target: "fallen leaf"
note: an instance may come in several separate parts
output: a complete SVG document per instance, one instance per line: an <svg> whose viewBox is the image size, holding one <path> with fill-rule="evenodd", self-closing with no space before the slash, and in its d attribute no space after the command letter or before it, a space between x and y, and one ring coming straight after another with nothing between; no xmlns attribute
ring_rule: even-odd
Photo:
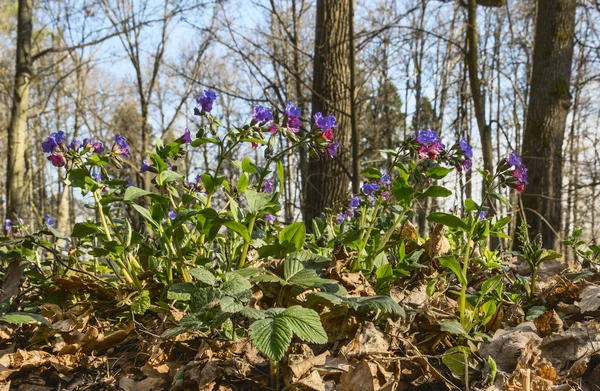
<svg viewBox="0 0 600 391"><path fill-rule="evenodd" d="M0 302L7 298L17 296L20 292L24 270L28 264L28 262L24 260L17 260L10 262L6 268L4 277L2 285L2 291L0 294Z"/></svg>
<svg viewBox="0 0 600 391"><path fill-rule="evenodd" d="M119 383L119 387L124 391L161 391L165 389L166 383L162 378L154 377L149 377L145 379L138 381L133 379L127 375L120 377Z"/></svg>
<svg viewBox="0 0 600 391"><path fill-rule="evenodd" d="M347 372L342 375L340 379L340 391L376 391L374 380L369 365L366 361L362 361Z"/></svg>
<svg viewBox="0 0 600 391"><path fill-rule="evenodd" d="M594 285L588 285L581 291L580 295L581 301L574 303L581 309L581 313L589 312L597 310L600 306L600 286Z"/></svg>

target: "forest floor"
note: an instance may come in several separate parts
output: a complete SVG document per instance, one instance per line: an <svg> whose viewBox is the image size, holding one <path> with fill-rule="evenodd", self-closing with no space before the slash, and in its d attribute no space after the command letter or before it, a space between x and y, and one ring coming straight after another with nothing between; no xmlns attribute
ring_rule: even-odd
<svg viewBox="0 0 600 391"><path fill-rule="evenodd" d="M55 390L195 390L212 391L249 390L379 391L424 390L600 390L600 273L586 269L575 274L564 273L560 264L550 262L541 269L536 299L526 309L517 304L500 306L484 330L489 338L479 336L460 339L439 327L442 320L455 318L457 303L451 293L427 295L427 280L438 272L434 264L428 265L404 281L402 289L393 288L390 295L406 309L407 317L373 322L359 322L347 312L330 311L320 314L330 342L326 345L310 345L294 340L284 359L277 364L265 359L246 337L233 341L205 336L196 332L187 332L170 339L161 338L162 333L175 326L184 314L174 307L150 310L142 317L122 317L116 303L121 302L128 292L110 291L91 278L73 275L54 279L45 291L29 286L26 280L22 286L6 284L12 272L5 273L5 289L20 289L20 302L34 302L43 295L46 302L39 307L47 322L19 326L0 322L0 390L36 391ZM329 278L336 279L352 294L366 296L375 295L371 284L359 273L344 273L337 260L327 271ZM503 272L509 281L514 281L517 275L527 273L527 268L516 261ZM68 296L81 299L69 307L53 304ZM251 304L259 303L263 291L258 290ZM449 352L459 342L465 347Z"/></svg>

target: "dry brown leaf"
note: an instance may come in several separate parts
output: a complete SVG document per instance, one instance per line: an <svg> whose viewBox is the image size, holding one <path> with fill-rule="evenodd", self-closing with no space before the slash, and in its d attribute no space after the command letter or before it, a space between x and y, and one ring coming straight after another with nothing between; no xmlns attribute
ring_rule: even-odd
<svg viewBox="0 0 600 391"><path fill-rule="evenodd" d="M560 333L551 334L543 339L539 347L542 351L542 356L551 362L555 368L560 370L565 369L570 362L574 362L581 358L594 352L600 351L600 325L595 321L591 321L584 323L576 323L566 330Z"/></svg>
<svg viewBox="0 0 600 391"><path fill-rule="evenodd" d="M21 287L22 283L23 275L25 269L28 264L28 262L24 260L16 260L9 263L6 269L2 285L2 291L0 294L0 302L7 298L17 296L20 292Z"/></svg>
<svg viewBox="0 0 600 391"><path fill-rule="evenodd" d="M383 333L371 322L366 322L361 329L357 333L352 341L341 349L340 353L349 358L355 357L363 355L384 354L389 353L389 343Z"/></svg>
<svg viewBox="0 0 600 391"><path fill-rule="evenodd" d="M139 381L137 381L127 375L120 377L119 383L119 387L124 391L160 391L164 390L167 384L162 378L156 377L149 377Z"/></svg>
<svg viewBox="0 0 600 391"><path fill-rule="evenodd" d="M374 383L375 380L371 372L369 364L365 361L362 361L347 372L342 375L340 379L340 391L378 391Z"/></svg>
<svg viewBox="0 0 600 391"><path fill-rule="evenodd" d="M323 380L317 371L313 371L309 374L298 381L289 385L289 391L325 391L326 389Z"/></svg>
<svg viewBox="0 0 600 391"><path fill-rule="evenodd" d="M548 311L537 317L534 321L536 327L540 336L544 337L549 335L553 333L557 333L563 330L563 321L553 309L552 311Z"/></svg>
<svg viewBox="0 0 600 391"><path fill-rule="evenodd" d="M583 289L580 294L581 301L574 303L581 309L581 313L596 311L600 306L600 286L589 284Z"/></svg>
<svg viewBox="0 0 600 391"><path fill-rule="evenodd" d="M446 233L446 227L442 224L434 224L430 238L424 243L423 247L427 256L433 258L437 257L435 256L443 255L449 252L451 248L451 246L448 240L445 235Z"/></svg>
<svg viewBox="0 0 600 391"><path fill-rule="evenodd" d="M499 330L495 333L491 341L482 343L479 349L479 354L485 359L492 357L496 362L498 369L505 372L512 372L517 364L518 353L525 348L528 343L533 340L538 344L541 340L536 331L536 326L531 322L525 322L515 328Z"/></svg>

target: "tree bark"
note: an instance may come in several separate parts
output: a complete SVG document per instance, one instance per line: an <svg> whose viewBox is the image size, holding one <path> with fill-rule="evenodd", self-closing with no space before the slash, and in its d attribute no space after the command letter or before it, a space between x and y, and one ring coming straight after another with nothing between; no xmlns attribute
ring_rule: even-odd
<svg viewBox="0 0 600 391"><path fill-rule="evenodd" d="M15 80L12 102L12 108L8 131L8 154L6 190L7 194L6 217L26 216L26 200L27 188L25 158L25 134L28 114L30 85L32 73L31 68L32 6L32 0L18 0L18 15Z"/></svg>
<svg viewBox="0 0 600 391"><path fill-rule="evenodd" d="M323 155L320 159L309 161L307 183L305 189L305 219L308 223L314 218L319 216L327 207L333 206L334 202L346 197L349 183L351 162L350 123L347 114L350 110L351 100L349 88L350 82L350 45L348 37L349 26L350 0L317 0L313 85L312 113L321 112L325 115L332 113L337 117L338 127L335 131L335 139L340 143L337 157L333 159Z"/></svg>
<svg viewBox="0 0 600 391"><path fill-rule="evenodd" d="M560 230L562 209L561 205L562 187L563 142L567 116L571 105L570 83L574 46L574 36L576 0L538 0L530 96L523 142L523 162L529 169L529 182L522 199L526 220L531 227L531 235L542 233L544 246L548 248L557 248L559 237L554 233Z"/></svg>

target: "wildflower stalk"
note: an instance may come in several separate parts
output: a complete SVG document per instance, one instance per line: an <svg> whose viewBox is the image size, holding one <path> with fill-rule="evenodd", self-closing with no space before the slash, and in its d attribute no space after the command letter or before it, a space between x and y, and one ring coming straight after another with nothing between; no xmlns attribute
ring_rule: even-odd
<svg viewBox="0 0 600 391"><path fill-rule="evenodd" d="M248 251L250 243L250 241L246 241L244 244L239 260L238 264L238 268L242 268L244 266ZM256 214L252 214L249 221L248 230L251 236L253 229L257 216Z"/></svg>
<svg viewBox="0 0 600 391"><path fill-rule="evenodd" d="M357 255L352 262L350 270L352 272L356 272L360 270L361 264L361 260L362 254L370 237L372 231L374 227L375 223L377 219L377 214L379 210L380 205L380 201L378 199L371 215L371 220L368 228L361 239L361 244Z"/></svg>

